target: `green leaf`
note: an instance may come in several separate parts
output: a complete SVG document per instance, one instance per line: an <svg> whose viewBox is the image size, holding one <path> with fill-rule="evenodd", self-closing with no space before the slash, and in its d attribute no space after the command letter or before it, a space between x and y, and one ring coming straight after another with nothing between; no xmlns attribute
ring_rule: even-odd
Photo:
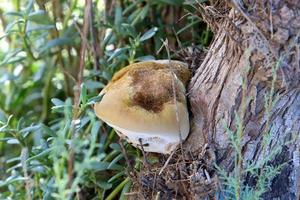
<svg viewBox="0 0 300 200"><path fill-rule="evenodd" d="M42 48L40 49L40 53L44 52L54 47L66 45L70 45L74 44L74 39L70 38L59 38L55 39L48 41L46 45Z"/></svg>
<svg viewBox="0 0 300 200"><path fill-rule="evenodd" d="M124 23L122 23L122 30L124 30L124 34L122 35L128 35L132 37L137 37L137 35L138 35L136 30L135 27L132 26L132 25Z"/></svg>
<svg viewBox="0 0 300 200"><path fill-rule="evenodd" d="M11 184L15 182L22 181L22 182L26 180L26 178L22 177L9 177L4 181L0 180L0 187L1 187Z"/></svg>
<svg viewBox="0 0 300 200"><path fill-rule="evenodd" d="M21 130L21 126L22 128L25 122L25 120L23 116L18 120L16 130L19 131Z"/></svg>
<svg viewBox="0 0 300 200"><path fill-rule="evenodd" d="M37 160L41 158L45 158L45 156L49 155L51 153L52 149L48 148L50 149L47 149L36 155L31 157L26 160L27 163L33 160Z"/></svg>
<svg viewBox="0 0 300 200"><path fill-rule="evenodd" d="M94 142L97 138L97 136L100 129L101 125L99 121L95 121L97 122L94 122L91 130L91 134Z"/></svg>
<svg viewBox="0 0 300 200"><path fill-rule="evenodd" d="M97 95L99 96L92 97L92 98L88 100L87 105L91 105L96 103L102 100L103 96L104 95Z"/></svg>
<svg viewBox="0 0 300 200"><path fill-rule="evenodd" d="M32 31L41 31L53 29L56 27L53 25L35 25L31 24L29 25L28 25L26 29L26 33L28 33Z"/></svg>
<svg viewBox="0 0 300 200"><path fill-rule="evenodd" d="M24 20L22 19L18 19L20 20L16 20L8 24L5 29L5 33L9 33L13 31L17 31L15 30L13 30L13 29L15 25L20 23L24 23Z"/></svg>
<svg viewBox="0 0 300 200"><path fill-rule="evenodd" d="M12 116L11 114L7 120L6 124L1 127L0 128L0 132L4 132L8 126L10 122L11 118L12 120L13 115Z"/></svg>
<svg viewBox="0 0 300 200"><path fill-rule="evenodd" d="M110 163L108 167L108 169L111 169L115 166L113 165L117 165L115 164L122 159L123 158L124 158L123 154L120 154L114 158Z"/></svg>
<svg viewBox="0 0 300 200"><path fill-rule="evenodd" d="M21 159L19 155L18 157L15 157L7 160L6 163L9 163L7 164L12 163L18 161L18 163Z"/></svg>
<svg viewBox="0 0 300 200"><path fill-rule="evenodd" d="M115 19L114 23L116 28L118 29L116 30L120 30L122 21L122 8L119 6L117 6L115 10Z"/></svg>
<svg viewBox="0 0 300 200"><path fill-rule="evenodd" d="M108 46L108 44L113 36L113 32L109 32L105 37L101 43L101 46L104 48L107 44Z"/></svg>
<svg viewBox="0 0 300 200"><path fill-rule="evenodd" d="M57 136L56 132L55 132L52 130L47 126L43 124L41 124L41 127L44 132L45 130L45 133L49 136L56 137Z"/></svg>
<svg viewBox="0 0 300 200"><path fill-rule="evenodd" d="M14 56L16 57L12 57L8 60L5 60L5 62L1 62L0 65L1 67L1 65L5 65L10 64L17 63L27 58L24 56Z"/></svg>
<svg viewBox="0 0 300 200"><path fill-rule="evenodd" d="M87 89L85 83L82 83L81 85L80 100L82 103L82 104L86 104L87 100Z"/></svg>
<svg viewBox="0 0 300 200"><path fill-rule="evenodd" d="M112 188L112 184L102 181L97 181L96 184L97 185L101 188L105 190L111 189Z"/></svg>
<svg viewBox="0 0 300 200"><path fill-rule="evenodd" d="M27 5L25 9L26 14L29 14L30 12L30 10L31 12L34 6L34 0L29 0L27 3Z"/></svg>
<svg viewBox="0 0 300 200"><path fill-rule="evenodd" d="M147 16L149 9L149 4L145 5L147 6L144 6L142 10L140 11L132 22L131 25L133 26L140 21L141 21Z"/></svg>
<svg viewBox="0 0 300 200"><path fill-rule="evenodd" d="M15 51L9 52L7 53L4 58L0 64L0 66L8 63L11 62L12 59L19 56L17 56L21 51L22 53L22 49L18 49L20 48L13 50Z"/></svg>
<svg viewBox="0 0 300 200"><path fill-rule="evenodd" d="M125 195L125 194L129 192L132 184L132 182L130 181L126 183L121 192L119 200L126 200L127 199Z"/></svg>
<svg viewBox="0 0 300 200"><path fill-rule="evenodd" d="M25 128L19 131L22 133L31 132L32 132L36 131L41 128L41 126L39 123L38 125L30 126Z"/></svg>
<svg viewBox="0 0 300 200"><path fill-rule="evenodd" d="M1 143L2 141L6 141L5 142L11 139L15 139L11 137L3 137L5 138L0 138Z"/></svg>
<svg viewBox="0 0 300 200"><path fill-rule="evenodd" d="M20 17L24 18L22 17L24 17L23 13L19 12L15 12L13 11L11 12L6 12L5 15L15 16Z"/></svg>
<svg viewBox="0 0 300 200"><path fill-rule="evenodd" d="M134 10L136 6L144 0L137 0L132 2L131 2L129 6L128 4L127 8L126 6L123 12L123 15L127 15L129 13L133 11L133 8Z"/></svg>
<svg viewBox="0 0 300 200"><path fill-rule="evenodd" d="M4 123L7 119L7 118L3 110L0 109L0 125L3 124L4 124ZM2 123L1 124L1 122L2 122Z"/></svg>
<svg viewBox="0 0 300 200"><path fill-rule="evenodd" d="M108 183L111 183L116 180L125 175L125 171L122 171L118 173L112 177L108 180Z"/></svg>
<svg viewBox="0 0 300 200"><path fill-rule="evenodd" d="M92 80L88 80L86 82L85 81L86 89L91 90L103 88L106 86L101 82Z"/></svg>
<svg viewBox="0 0 300 200"><path fill-rule="evenodd" d="M177 6L181 6L183 4L184 0L154 0L154 2L159 3L163 3L172 5Z"/></svg>
<svg viewBox="0 0 300 200"><path fill-rule="evenodd" d="M55 106L61 106L65 104L64 102L57 98L52 98L51 101Z"/></svg>
<svg viewBox="0 0 300 200"><path fill-rule="evenodd" d="M16 139L12 138L14 139L11 139L7 140L7 143L10 144L20 144L20 142Z"/></svg>
<svg viewBox="0 0 300 200"><path fill-rule="evenodd" d="M123 170L123 167L120 165L115 164L109 168L107 167L111 164L108 162L99 162L93 161L95 162L91 162L88 167L88 169L95 171L95 172L109 170L107 169L114 170Z"/></svg>
<svg viewBox="0 0 300 200"><path fill-rule="evenodd" d="M190 26L191 27L200 22L202 21L199 19L195 19L193 22L189 23L184 27L180 29L180 30L176 32L176 35L178 35L187 30L190 30Z"/></svg>
<svg viewBox="0 0 300 200"><path fill-rule="evenodd" d="M127 48L129 47L122 47L124 48L119 48L114 51L111 55L107 61L110 62L111 61L118 56L122 54L129 49Z"/></svg>
<svg viewBox="0 0 300 200"><path fill-rule="evenodd" d="M119 144L115 143L111 143L109 146L110 148L117 151L121 151L121 148Z"/></svg>
<svg viewBox="0 0 300 200"><path fill-rule="evenodd" d="M29 14L28 16L28 20L32 21L39 24L49 24L50 22L50 20L47 14L44 10L39 10L35 11Z"/></svg>
<svg viewBox="0 0 300 200"><path fill-rule="evenodd" d="M140 41L141 42L142 42L149 39L154 36L158 29L157 27L154 27L150 29L141 36Z"/></svg>
<svg viewBox="0 0 300 200"><path fill-rule="evenodd" d="M126 179L122 181L119 185L115 187L113 191L107 196L106 200L111 200L115 199L115 198L122 190L127 183L130 182L130 178L128 176Z"/></svg>

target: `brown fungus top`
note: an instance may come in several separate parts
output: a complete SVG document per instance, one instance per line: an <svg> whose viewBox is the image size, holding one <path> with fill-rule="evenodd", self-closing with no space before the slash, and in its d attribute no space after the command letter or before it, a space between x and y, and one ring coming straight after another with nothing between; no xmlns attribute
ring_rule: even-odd
<svg viewBox="0 0 300 200"><path fill-rule="evenodd" d="M114 87L114 84L119 81L124 77L128 75L131 79L131 85L130 83L131 90L130 99L128 102L128 106L138 106L150 112L160 112L163 108L164 104L168 102L174 101L174 92L176 95L176 101L184 103L185 101L185 87L190 77L190 73L187 67L184 63L176 61L170 61L166 60L162 62L154 61L144 62L132 64L127 67L122 69L114 75L109 85L104 89L104 93L112 87Z"/></svg>
<svg viewBox="0 0 300 200"><path fill-rule="evenodd" d="M148 111L153 112L159 112L162 110L165 103L175 100L174 97L176 93L176 100L180 102L184 102L186 100L182 94L183 91L182 84L176 80L175 81L176 77L172 76L172 72L168 69L162 69L154 70L156 69L151 70L140 68L142 69L133 70L129 74L132 78L131 86L134 92L131 98L131 106L139 106Z"/></svg>
<svg viewBox="0 0 300 200"><path fill-rule="evenodd" d="M183 140L187 137L189 132L189 117L186 102L185 91L185 87L190 77L190 73L186 64L178 61L159 60L155 61L149 61L132 64L124 68L115 74L111 82L100 92L103 96L100 102L97 102L94 107L96 115L110 126L117 130L118 134L123 137L138 148L140 144L139 138L149 145L144 147L145 151L164 153L169 153L174 150L180 141L178 136L180 132Z"/></svg>

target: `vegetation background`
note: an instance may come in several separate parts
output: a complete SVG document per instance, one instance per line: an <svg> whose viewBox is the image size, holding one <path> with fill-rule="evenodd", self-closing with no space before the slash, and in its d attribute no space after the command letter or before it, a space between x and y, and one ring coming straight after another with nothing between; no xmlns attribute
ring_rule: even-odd
<svg viewBox="0 0 300 200"><path fill-rule="evenodd" d="M0 137L0 199L118 199L124 199L124 194L129 191L132 184L126 173L126 164L115 132L96 118L92 108L93 103L97 101L99 92L117 70L131 63L147 60L167 58L167 51L162 47L164 41L168 41L168 48L176 50L195 45L201 48L209 45L212 35L207 26L198 16L194 7L197 1L170 0L116 0L112 1L90 0L16 0L8 1L0 0L1 27L0 32ZM140 168L141 153L125 143L127 153L135 162L136 169ZM171 58L176 58L177 51L173 51Z"/></svg>

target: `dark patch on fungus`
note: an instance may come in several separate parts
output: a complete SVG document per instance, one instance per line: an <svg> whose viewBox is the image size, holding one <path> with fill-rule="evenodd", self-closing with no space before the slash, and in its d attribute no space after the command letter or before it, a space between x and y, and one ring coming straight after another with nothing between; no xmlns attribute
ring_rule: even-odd
<svg viewBox="0 0 300 200"><path fill-rule="evenodd" d="M133 88L133 95L131 96L132 100L132 106L139 106L150 112L160 112L163 108L164 104L168 102L172 102L174 99L174 94L172 81L174 81L175 90L176 96L176 100L180 102L185 102L185 96L181 94L183 93L182 89L180 85L180 80L179 80L172 76L172 72L167 68L162 68L158 69L152 68L151 69L147 68L138 68L140 69L132 70L129 75L133 78L131 85Z"/></svg>

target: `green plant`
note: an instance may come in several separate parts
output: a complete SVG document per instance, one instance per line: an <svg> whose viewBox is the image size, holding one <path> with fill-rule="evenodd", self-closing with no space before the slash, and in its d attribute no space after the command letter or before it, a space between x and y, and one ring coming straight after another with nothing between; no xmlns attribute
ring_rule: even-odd
<svg viewBox="0 0 300 200"><path fill-rule="evenodd" d="M221 198L239 199L247 199L251 200L261 199L263 194L267 192L273 179L279 174L287 163L283 163L278 165L273 165L272 162L275 158L278 155L282 152L284 145L288 143L289 141L285 143L278 143L270 149L272 136L270 134L271 127L270 120L272 110L279 97L274 95L275 85L277 78L277 72L283 55L272 67L272 78L271 87L269 93L265 95L265 103L264 108L266 111L266 125L262 137L262 154L259 162L253 162L245 159L242 150L244 142L244 136L245 124L243 119L247 110L247 106L252 97L247 96L247 77L243 77L241 90L242 96L240 107L235 114L235 121L236 125L233 131L226 126L225 127L228 138L234 153L234 165L233 170L230 174L224 169L216 165L215 166L220 176L222 187L222 193ZM245 184L245 177L253 179L253 185L250 186ZM250 69L250 64L246 67L246 71Z"/></svg>
<svg viewBox="0 0 300 200"><path fill-rule="evenodd" d="M206 26L202 24L192 16L186 18L187 23L179 26L172 21L167 21L161 13L165 8L177 9L183 6L183 1L150 1L134 0L118 1L104 8L102 1L74 1L15 0L0 6L0 18L4 29L0 42L2 46L7 47L0 50L0 176L0 199L81 199L82 195L87 195L87 199L113 199L118 197L123 200L132 183L125 172L126 166L124 156L118 143L115 132L97 119L93 111L93 103L99 99L98 93L110 79L115 72L129 63L156 58L165 58L167 54L163 51L157 56L156 52L162 44L161 39L169 38L175 42L177 36L180 40L190 30L207 31ZM140 152L129 145L124 143L128 157L136 162L136 168L139 168ZM184 42L184 46L201 42L201 38L194 33L192 37Z"/></svg>

